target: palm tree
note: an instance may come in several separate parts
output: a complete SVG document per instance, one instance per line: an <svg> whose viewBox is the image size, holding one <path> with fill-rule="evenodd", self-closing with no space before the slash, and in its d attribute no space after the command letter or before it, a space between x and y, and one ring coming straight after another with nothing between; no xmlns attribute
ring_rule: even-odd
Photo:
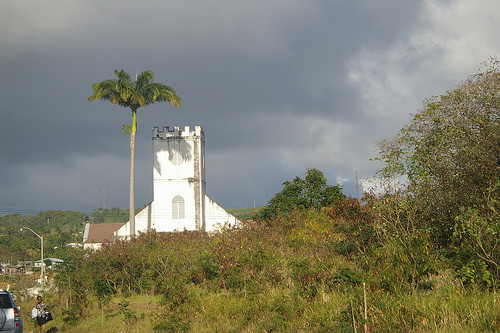
<svg viewBox="0 0 500 333"><path fill-rule="evenodd" d="M125 126L126 133L130 133L130 147L131 151L130 172L130 235L132 238L135 234L135 202L134 198L135 184L135 144L137 128L137 110L142 107L158 102L168 101L173 106L178 107L182 104L182 100L173 88L159 83L154 83L154 75L152 71L145 71L136 77L136 81L132 82L129 74L122 70L121 71L115 70L116 79L110 79L92 84L94 94L88 98L89 102L96 100L108 100L112 103L131 109L132 113L132 122L131 126Z"/></svg>

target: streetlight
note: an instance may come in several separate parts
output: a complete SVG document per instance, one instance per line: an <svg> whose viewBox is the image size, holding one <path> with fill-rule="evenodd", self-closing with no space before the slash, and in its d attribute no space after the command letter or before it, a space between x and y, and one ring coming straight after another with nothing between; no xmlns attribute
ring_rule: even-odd
<svg viewBox="0 0 500 333"><path fill-rule="evenodd" d="M37 236L41 241L41 268L40 283L43 284L44 271L43 252L43 236L41 236L39 235L30 228L28 227L21 227L20 230L22 233L23 229L27 229L29 230Z"/></svg>

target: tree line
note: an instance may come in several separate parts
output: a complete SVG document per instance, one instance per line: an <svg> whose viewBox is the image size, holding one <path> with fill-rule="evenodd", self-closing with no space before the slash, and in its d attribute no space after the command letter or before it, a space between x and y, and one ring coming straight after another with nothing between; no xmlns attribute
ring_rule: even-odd
<svg viewBox="0 0 500 333"><path fill-rule="evenodd" d="M85 213L73 211L49 210L37 213L36 215L22 215L17 213L0 216L0 262L5 263L15 264L19 261L24 261L39 260L41 243L39 238L30 231L26 229L22 232L20 227L30 228L39 235L44 237L44 257L55 257L63 260L67 259L68 252L67 245L71 243L82 243L84 227L84 223L103 223L124 222L128 222L128 210L119 208L103 209L94 209L90 216Z"/></svg>

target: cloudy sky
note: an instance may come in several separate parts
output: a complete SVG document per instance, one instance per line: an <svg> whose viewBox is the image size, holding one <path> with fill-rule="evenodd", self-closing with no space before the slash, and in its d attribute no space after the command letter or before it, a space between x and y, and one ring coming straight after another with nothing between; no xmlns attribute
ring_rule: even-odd
<svg viewBox="0 0 500 333"><path fill-rule="evenodd" d="M130 111L105 101L87 102L92 83L114 77L114 69L123 69L134 76L136 71L153 70L156 81L175 87L184 102L178 110L163 102L139 110L136 164L136 207L152 201L152 126L200 126L205 128L207 194L226 209L264 205L273 194L280 191L282 182L304 174L306 167L323 170L331 185L341 181L346 194L356 196L355 180L370 177L382 166L369 160L376 156L375 142L393 136L421 106L424 99L454 88L500 51L500 2L496 0L309 0L167 0L163 1L143 0L17 0L0 2L0 214L55 209L89 211L103 206L103 188L106 194L105 207L128 208L129 168L129 137L121 133L121 126L131 121Z"/></svg>

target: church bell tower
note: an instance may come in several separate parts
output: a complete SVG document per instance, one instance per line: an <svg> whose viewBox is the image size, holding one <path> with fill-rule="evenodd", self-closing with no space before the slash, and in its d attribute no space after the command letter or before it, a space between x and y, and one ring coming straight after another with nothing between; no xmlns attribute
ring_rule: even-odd
<svg viewBox="0 0 500 333"><path fill-rule="evenodd" d="M161 130L157 127L153 127L153 161L154 215L152 227L158 231L186 230L205 230L205 191L206 187L205 176L205 140L204 131L201 126L196 126L194 130L186 125L182 131L177 125L171 131L168 126Z"/></svg>

